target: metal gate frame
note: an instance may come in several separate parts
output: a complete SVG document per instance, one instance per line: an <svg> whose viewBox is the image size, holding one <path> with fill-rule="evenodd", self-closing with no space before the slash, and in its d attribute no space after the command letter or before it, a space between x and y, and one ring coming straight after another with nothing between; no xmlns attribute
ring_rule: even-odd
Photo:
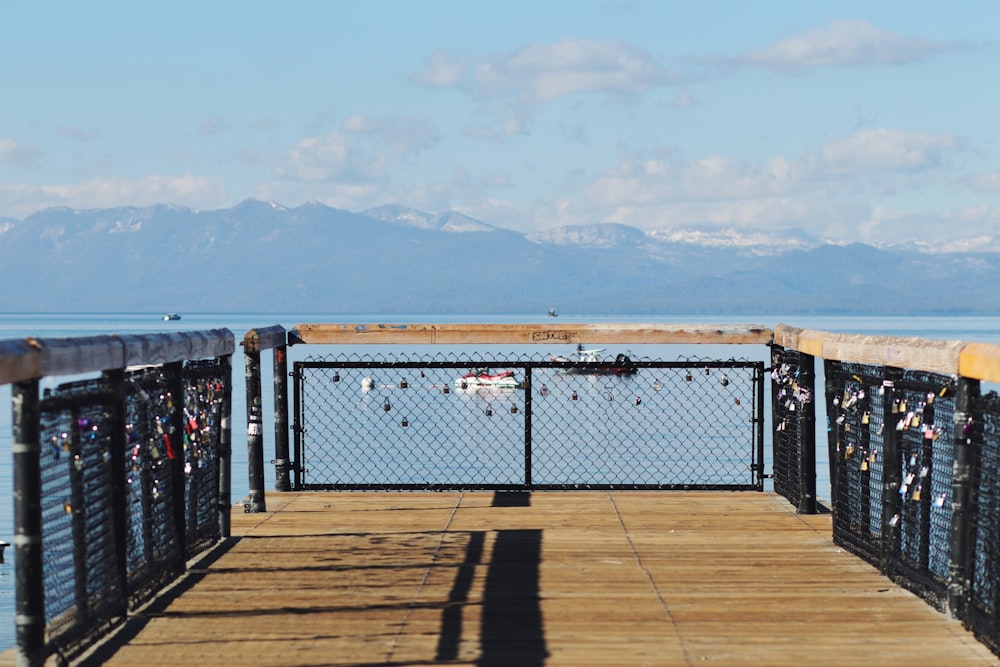
<svg viewBox="0 0 1000 667"><path fill-rule="evenodd" d="M749 421L752 456L747 464L753 478L749 484L717 484L555 483L539 484L532 481L532 449L534 434L532 422L532 372L537 369L554 369L588 371L608 371L621 364L613 362L528 361L522 358L514 360L480 359L464 359L452 361L362 361L343 359L316 361L296 361L293 366L293 420L294 446L289 467L293 474L292 490L477 490L504 491L547 490L740 490L763 491L766 476L764 465L764 362L737 360L690 360L668 361L628 360L628 364L636 369L718 369L748 369L752 370L751 385L752 416ZM303 466L305 441L304 410L304 369L473 369L486 367L495 368L499 367L519 369L524 372L524 479L518 483L488 483L460 484L419 483L415 484L375 482L361 483L305 484Z"/></svg>

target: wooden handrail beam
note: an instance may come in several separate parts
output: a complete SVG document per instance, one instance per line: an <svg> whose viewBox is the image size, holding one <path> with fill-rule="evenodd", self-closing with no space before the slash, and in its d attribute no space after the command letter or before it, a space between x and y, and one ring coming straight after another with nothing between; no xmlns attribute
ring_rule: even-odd
<svg viewBox="0 0 1000 667"><path fill-rule="evenodd" d="M769 344L772 340L772 331L763 325L752 324L518 324L323 324L297 324L289 333L289 343L322 344L596 344Z"/></svg>

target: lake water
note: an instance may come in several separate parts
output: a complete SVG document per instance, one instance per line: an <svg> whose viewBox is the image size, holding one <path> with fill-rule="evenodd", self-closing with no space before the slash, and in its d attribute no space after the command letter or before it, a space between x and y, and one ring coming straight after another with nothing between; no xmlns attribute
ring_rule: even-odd
<svg viewBox="0 0 1000 667"><path fill-rule="evenodd" d="M556 320L543 316L451 315L333 315L326 313L205 313L183 314L183 320L163 321L160 314L122 313L74 314L0 313L0 340L30 337L46 338L204 330L228 327L239 342L247 330L279 324L289 329L300 323L327 322L370 323L466 322L489 323L538 322L554 324L571 323L759 323L771 328L780 323L827 331L989 342L1000 344L1000 317L953 316L949 317L795 316L620 316L562 315ZM245 409L245 387L239 346L233 359L233 500L238 501L248 494ZM0 464L0 540L13 541L13 509L10 447L12 417L9 385L0 388L0 448L6 458ZM635 356L670 360L695 358L740 359L769 362L766 346L690 346L642 346L641 350L630 350ZM0 564L0 651L14 644L14 553L9 547L5 564ZM817 447L818 491L821 498L830 496L825 441ZM264 407L273 405L270 352L262 353ZM333 351L319 346L299 346L289 349L289 363ZM265 409L265 448L273 447L273 425ZM572 350L530 346L537 355L564 354ZM770 426L765 427L765 452L770 473ZM266 489L273 488L274 466L266 465ZM398 357L407 354L407 348L392 345L392 353ZM272 458L273 449L265 450L265 460ZM66 378L58 378L44 386L53 386ZM822 439L826 432L817 427L817 437ZM817 414L819 424L826 416ZM609 348L608 353L624 351Z"/></svg>

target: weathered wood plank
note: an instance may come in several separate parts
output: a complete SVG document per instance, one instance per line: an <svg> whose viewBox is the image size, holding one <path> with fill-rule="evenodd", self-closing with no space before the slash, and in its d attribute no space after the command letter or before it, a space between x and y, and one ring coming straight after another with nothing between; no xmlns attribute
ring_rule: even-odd
<svg viewBox="0 0 1000 667"><path fill-rule="evenodd" d="M24 340L0 340L0 384L7 384L41 377L41 361L38 349Z"/></svg>
<svg viewBox="0 0 1000 667"><path fill-rule="evenodd" d="M969 343L961 352L958 371L961 376L989 382L1000 382L1000 345L984 343Z"/></svg>
<svg viewBox="0 0 1000 667"><path fill-rule="evenodd" d="M750 324L481 324L338 324L306 323L297 325L289 332L290 342L313 344L577 344L769 344L772 340L772 331L763 325Z"/></svg>
<svg viewBox="0 0 1000 667"><path fill-rule="evenodd" d="M272 349L287 344L287 337L285 328L280 325L273 325L269 327L250 329L244 336L243 342L244 350L248 352L258 352L262 350Z"/></svg>
<svg viewBox="0 0 1000 667"><path fill-rule="evenodd" d="M896 367L951 375L959 372L959 359L966 342L958 340L945 340L911 337L883 336L837 333L800 329L779 323L775 330L775 342L787 349L795 349L807 354L827 359L866 364Z"/></svg>
<svg viewBox="0 0 1000 667"><path fill-rule="evenodd" d="M205 359L234 354L235 348L235 336L227 329L212 329L214 330L135 335L125 335L119 336L125 348L125 362L127 366L160 364L188 360Z"/></svg>
<svg viewBox="0 0 1000 667"><path fill-rule="evenodd" d="M235 349L235 338L227 328L214 330L135 335L112 335L66 338L30 338L20 343L16 341L2 341L4 346L0 350L0 381L7 382L16 381L7 378L26 373L39 377L90 373L133 366L160 364L192 359L203 359L232 354Z"/></svg>
<svg viewBox="0 0 1000 667"><path fill-rule="evenodd" d="M884 664L996 665L1000 661L960 626L831 542L829 515L799 516L787 502L771 494L719 492L562 492L509 496L507 503L490 493L333 493L269 494L270 514L246 514L236 508L231 521L236 542L214 559L196 567L176 591L136 617L124 643L111 642L87 664L128 665L356 665L361 664L676 665L713 664L774 666Z"/></svg>

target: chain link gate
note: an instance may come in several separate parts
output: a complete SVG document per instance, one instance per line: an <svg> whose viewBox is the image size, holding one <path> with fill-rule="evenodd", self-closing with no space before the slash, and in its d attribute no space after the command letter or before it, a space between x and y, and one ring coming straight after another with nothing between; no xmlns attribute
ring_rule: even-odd
<svg viewBox="0 0 1000 667"><path fill-rule="evenodd" d="M738 360L634 360L623 355L607 362L497 358L472 360L441 356L419 360L355 357L311 359L294 363L294 451L291 465L295 489L476 490L569 489L763 489L763 363Z"/></svg>

